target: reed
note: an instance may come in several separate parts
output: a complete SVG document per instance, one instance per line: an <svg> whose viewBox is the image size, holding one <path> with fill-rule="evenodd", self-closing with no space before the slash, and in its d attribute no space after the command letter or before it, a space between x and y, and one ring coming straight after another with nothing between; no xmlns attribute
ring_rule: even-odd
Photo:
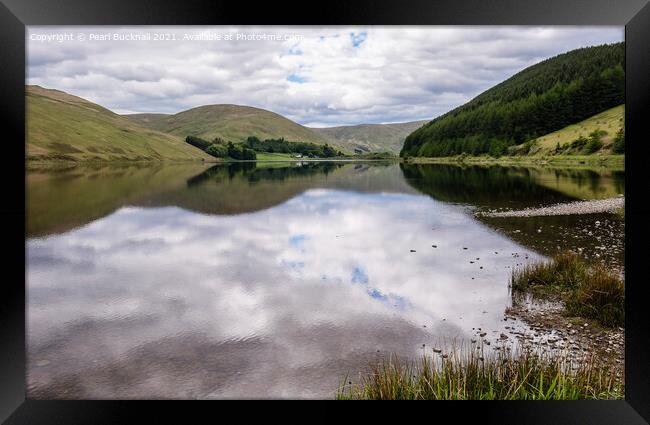
<svg viewBox="0 0 650 425"><path fill-rule="evenodd" d="M411 362L401 360L393 356L372 366L369 374L361 377L357 384L347 380L336 392L336 399L419 400L559 400L582 399L622 399L624 395L624 383L616 374L615 369L591 356L576 360L567 355L528 349L503 350L485 355L482 348L478 350L466 346L461 348L453 347L444 357L440 354L424 354L419 361Z"/></svg>

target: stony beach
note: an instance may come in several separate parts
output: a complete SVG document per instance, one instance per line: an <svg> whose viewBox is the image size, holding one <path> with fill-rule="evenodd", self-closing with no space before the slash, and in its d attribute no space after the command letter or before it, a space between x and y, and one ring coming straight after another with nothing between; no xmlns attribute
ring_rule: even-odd
<svg viewBox="0 0 650 425"><path fill-rule="evenodd" d="M520 320L526 325L523 329L512 326L510 332L519 343L545 351L550 351L576 361L593 356L603 363L613 366L619 379L624 379L625 344L624 335L624 328L620 327L609 328L601 326L594 320L569 316L564 313L562 302L555 300L536 300L528 294L513 298L513 305L505 311L504 318L510 321Z"/></svg>
<svg viewBox="0 0 650 425"><path fill-rule="evenodd" d="M513 295L513 303L504 313L504 322L511 323L504 335L497 330L492 330L482 334L481 340L492 340L493 349L497 350L517 345L555 354L577 363L591 356L604 364L614 367L617 379L623 380L625 359L624 353L625 343L624 339L625 333L622 327L609 328L601 326L595 321L578 317L571 317L564 313L563 302L558 299L548 298L539 299L527 294ZM572 223L580 230L573 233L571 240L558 240L558 250L562 246L570 246L584 258L591 260L603 260L624 276L624 265L611 258L601 258L604 254L617 252L624 249L623 227L616 226L614 221L598 216L594 218L587 218L589 214L616 213L625 207L625 199L623 195L611 198L563 203L536 208L529 208L518 210L501 210L479 211L474 214L478 217L526 219L536 217L585 215L585 223ZM578 244L588 247L584 252L582 247L572 247L570 242L574 239L582 242ZM518 229L507 232L513 238L522 232ZM532 234L543 232L542 226L537 221L539 228ZM587 243L582 236L594 239L591 243ZM524 227L524 221L516 221L520 225L514 227ZM556 226L556 233L564 234L559 231L562 226ZM526 238L530 240L531 235L527 234Z"/></svg>
<svg viewBox="0 0 650 425"><path fill-rule="evenodd" d="M481 215L487 217L527 217L550 216L585 214L611 212L615 212L625 207L625 198L622 196L612 198L591 200L557 204L549 206L537 208L530 208L519 210L477 212L477 215Z"/></svg>

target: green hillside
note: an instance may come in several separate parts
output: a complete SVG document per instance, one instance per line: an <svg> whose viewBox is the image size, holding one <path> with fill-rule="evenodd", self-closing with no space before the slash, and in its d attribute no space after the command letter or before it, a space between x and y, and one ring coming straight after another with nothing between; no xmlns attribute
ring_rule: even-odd
<svg viewBox="0 0 650 425"><path fill-rule="evenodd" d="M623 104L619 106L609 109L580 122L565 127L559 130L533 140L529 155L545 155L554 153L558 145L561 147L566 145L581 137L586 138L595 131L599 131L603 132L602 140L603 146L600 153L609 153L615 137L624 124L624 116L625 108Z"/></svg>
<svg viewBox="0 0 650 425"><path fill-rule="evenodd" d="M478 155L486 153L497 156L506 153L508 147L526 142L553 132L624 103L625 74L624 69L625 43L613 44L577 49L543 61L527 68L512 77L484 92L469 102L435 119L407 136L400 155L430 157L451 156L463 153Z"/></svg>
<svg viewBox="0 0 650 425"><path fill-rule="evenodd" d="M26 86L26 119L27 159L32 160L106 161L195 160L212 159L206 153L183 142L180 138L148 129L109 110L91 102L58 90L45 89L39 86Z"/></svg>
<svg viewBox="0 0 650 425"><path fill-rule="evenodd" d="M413 122L382 124L366 124L324 128L311 128L312 130L328 140L332 144L337 144L346 148L352 152L356 149L366 152L389 152L394 154L398 154L402 146L407 135L426 123L428 121L413 121Z"/></svg>
<svg viewBox="0 0 650 425"><path fill-rule="evenodd" d="M255 136L261 140L277 138L284 138L288 141L307 142L321 145L330 142L323 137L306 127L300 125L278 114L262 109L246 106L224 105L209 105L193 108L173 115L151 114L141 114L129 115L125 117L156 130L181 137L194 136L207 140L212 140L218 137L226 141L243 142L248 136Z"/></svg>
<svg viewBox="0 0 650 425"><path fill-rule="evenodd" d="M125 117L133 120L146 127L151 127L153 123L163 118L170 116L169 114L157 113L141 113L137 114L132 114L122 115Z"/></svg>

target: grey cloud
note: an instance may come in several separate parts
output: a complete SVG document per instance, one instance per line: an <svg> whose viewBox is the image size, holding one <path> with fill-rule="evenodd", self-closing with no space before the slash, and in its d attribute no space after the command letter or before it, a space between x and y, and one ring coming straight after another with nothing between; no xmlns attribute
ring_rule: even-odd
<svg viewBox="0 0 650 425"><path fill-rule="evenodd" d="M228 103L247 105L272 110L306 125L336 125L389 122L432 118L459 105L537 61L580 47L623 40L623 27L369 27L337 28L303 27L286 28L272 27L211 28L158 27L74 28L28 27L28 83L64 90L101 104L117 112L156 112L173 113L205 104ZM220 34L243 32L252 33L301 34L302 40L276 41L190 41L160 42L149 41L61 42L46 43L30 40L30 34L62 32L84 33L111 32L123 33L166 32L197 34L207 30ZM368 35L359 48L354 49L348 33L366 31ZM305 82L301 84L286 81L291 74L299 75Z"/></svg>

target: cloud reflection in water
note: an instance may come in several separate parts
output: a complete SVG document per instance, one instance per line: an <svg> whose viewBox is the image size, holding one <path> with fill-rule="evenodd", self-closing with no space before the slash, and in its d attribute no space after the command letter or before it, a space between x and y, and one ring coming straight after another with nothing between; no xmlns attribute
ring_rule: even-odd
<svg viewBox="0 0 650 425"><path fill-rule="evenodd" d="M464 209L423 196L312 189L276 207L253 213L224 216L203 215L175 207L153 208L123 208L86 226L64 234L28 241L29 393L34 397L133 398L162 397L185 398L226 397L332 397L342 375L364 369L377 353L393 352L409 356L417 355L423 343L431 344L441 337L470 338L472 327L497 328L509 301L507 283L510 267L517 261L508 254L525 250L472 218Z"/></svg>

